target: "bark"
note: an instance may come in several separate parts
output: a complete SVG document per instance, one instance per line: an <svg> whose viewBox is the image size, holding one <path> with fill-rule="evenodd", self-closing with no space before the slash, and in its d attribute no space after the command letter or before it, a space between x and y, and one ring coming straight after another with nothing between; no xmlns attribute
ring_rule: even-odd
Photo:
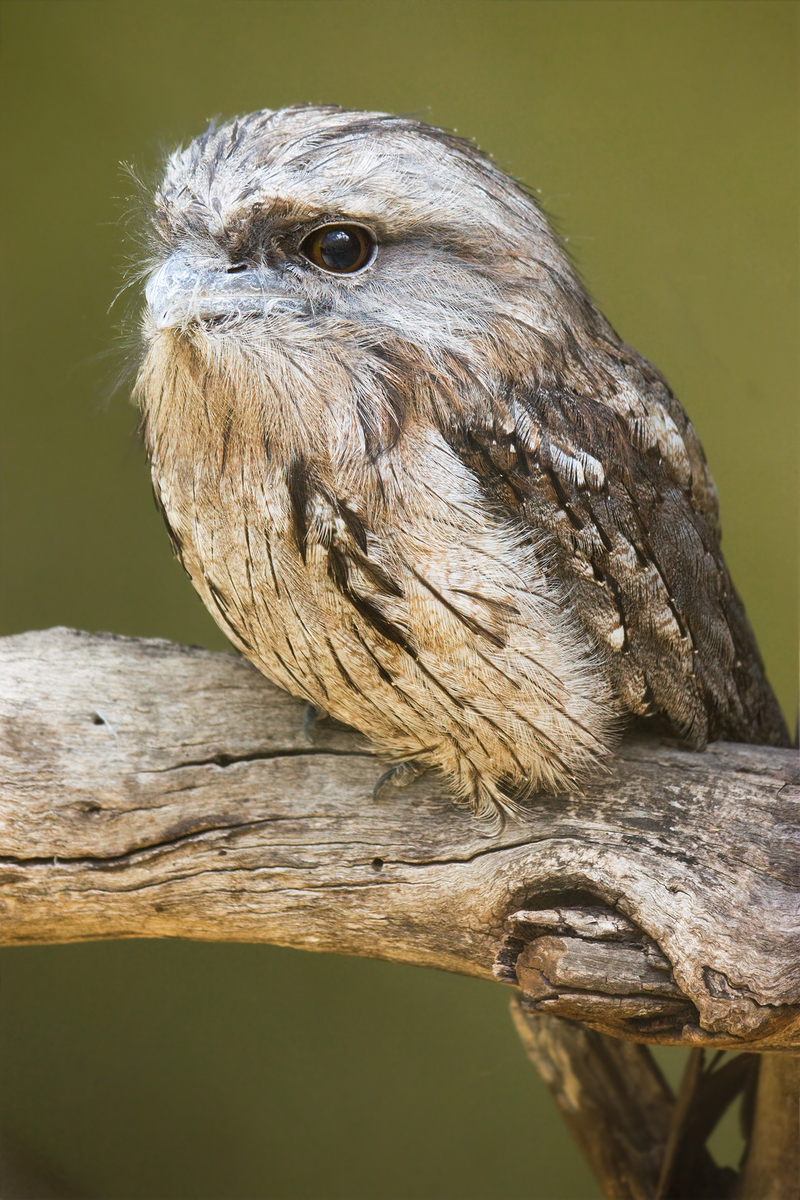
<svg viewBox="0 0 800 1200"><path fill-rule="evenodd" d="M422 775L405 788L372 790L385 767L359 735L325 722L306 732L301 702L275 688L239 657L165 643L55 630L9 637L0 643L2 941L15 944L151 936L267 942L416 963L521 984L527 1009L573 1018L630 1040L758 1049L800 1047L800 778L796 751L718 743L697 754L660 740L625 742L610 773L578 794L537 797L524 817L498 831L452 805L435 774Z"/></svg>
<svg viewBox="0 0 800 1200"><path fill-rule="evenodd" d="M763 1054L761 1058L753 1126L741 1179L735 1194L735 1200L796 1200L800 1193L800 1058L791 1055Z"/></svg>
<svg viewBox="0 0 800 1200"><path fill-rule="evenodd" d="M512 1003L512 1017L526 1052L549 1088L565 1122L609 1200L650 1200L654 1196L669 1135L673 1104L672 1094L647 1047L605 1036L585 1026L557 1017L528 1014L516 998Z"/></svg>
<svg viewBox="0 0 800 1200"><path fill-rule="evenodd" d="M435 774L416 776L405 787L375 786L387 766L360 736L329 721L310 726L302 702L279 691L239 657L170 644L57 629L0 639L0 940L10 945L128 937L171 937L272 943L401 961L504 981L519 988L514 1015L520 1034L608 1197L620 1200L709 1196L780 1200L797 1194L800 1019L800 771L796 751L718 743L697 754L661 738L624 741L609 773L575 794L536 797L520 819L494 828L453 805ZM742 1092L753 1130L742 1174L717 1168L703 1144L722 1112ZM696 1047L678 1097L674 1099L643 1044L650 1041ZM728 1047L746 1051L731 1061L705 1054Z"/></svg>

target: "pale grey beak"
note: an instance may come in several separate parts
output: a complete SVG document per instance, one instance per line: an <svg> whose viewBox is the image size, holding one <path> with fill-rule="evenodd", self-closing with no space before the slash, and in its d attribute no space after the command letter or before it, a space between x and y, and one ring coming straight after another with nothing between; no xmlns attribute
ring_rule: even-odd
<svg viewBox="0 0 800 1200"><path fill-rule="evenodd" d="M239 267L224 260L217 260L177 250L151 276L145 290L146 300L158 329L185 326L192 320L205 321L222 320L249 313L264 314L278 295L270 272L263 268Z"/></svg>

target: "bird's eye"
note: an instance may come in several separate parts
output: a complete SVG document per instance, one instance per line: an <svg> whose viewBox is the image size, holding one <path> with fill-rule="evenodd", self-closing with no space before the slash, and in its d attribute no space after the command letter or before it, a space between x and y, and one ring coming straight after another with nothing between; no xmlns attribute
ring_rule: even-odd
<svg viewBox="0 0 800 1200"><path fill-rule="evenodd" d="M376 247L376 240L369 230L359 225L344 224L323 226L313 231L301 244L301 252L315 265L327 271L340 274L357 272L372 262Z"/></svg>

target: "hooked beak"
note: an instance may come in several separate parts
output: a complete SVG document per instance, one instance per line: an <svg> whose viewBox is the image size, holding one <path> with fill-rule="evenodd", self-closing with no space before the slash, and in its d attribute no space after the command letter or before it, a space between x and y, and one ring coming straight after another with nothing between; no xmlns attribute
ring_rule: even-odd
<svg viewBox="0 0 800 1200"><path fill-rule="evenodd" d="M264 315L278 297L274 279L264 277L273 275L268 270L236 265L232 268L230 263L197 256L185 251L176 251L151 275L145 290L145 297L157 329L184 328L192 321L215 322L250 314Z"/></svg>

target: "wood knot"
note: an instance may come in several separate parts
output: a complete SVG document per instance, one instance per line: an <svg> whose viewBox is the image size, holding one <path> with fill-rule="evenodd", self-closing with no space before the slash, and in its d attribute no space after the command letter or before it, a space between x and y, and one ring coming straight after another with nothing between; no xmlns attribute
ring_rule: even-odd
<svg viewBox="0 0 800 1200"><path fill-rule="evenodd" d="M697 1011L675 982L671 964L653 939L626 917L602 903L516 910L508 919L510 931L498 953L494 968L496 978L522 988L522 1005L527 1011L546 1012L582 1022L619 1037L678 1041L685 1024L697 1021Z"/></svg>

